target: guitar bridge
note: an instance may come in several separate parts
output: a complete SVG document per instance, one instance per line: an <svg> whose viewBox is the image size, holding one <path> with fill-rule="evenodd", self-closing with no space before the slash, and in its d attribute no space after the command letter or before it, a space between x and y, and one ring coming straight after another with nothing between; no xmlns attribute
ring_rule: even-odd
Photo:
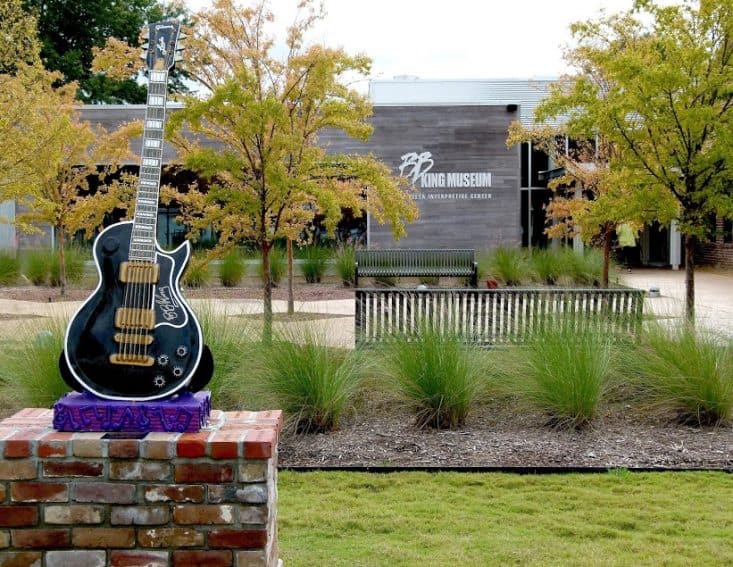
<svg viewBox="0 0 733 567"><path fill-rule="evenodd" d="M146 367L153 366L155 359L151 356L135 354L113 354L109 356L110 363L117 365L128 365Z"/></svg>
<svg viewBox="0 0 733 567"><path fill-rule="evenodd" d="M130 308L123 308L116 309L115 316L115 326L122 329L145 329L152 330L155 325L155 311L150 309Z"/></svg>
<svg viewBox="0 0 733 567"><path fill-rule="evenodd" d="M158 282L159 278L159 265L155 263L132 261L130 262L121 262L120 267L119 278L121 282L139 284L154 284Z"/></svg>

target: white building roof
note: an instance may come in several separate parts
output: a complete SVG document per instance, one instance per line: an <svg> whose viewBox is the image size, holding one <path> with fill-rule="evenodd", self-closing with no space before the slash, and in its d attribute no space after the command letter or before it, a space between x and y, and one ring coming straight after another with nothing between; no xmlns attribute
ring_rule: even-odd
<svg viewBox="0 0 733 567"><path fill-rule="evenodd" d="M370 81L369 94L373 105L378 106L452 105L494 105L515 104L519 105L519 118L524 125L531 125L534 121L534 111L537 105L548 93L549 86L558 79L439 79L422 79L414 77L405 77L386 80L374 80Z"/></svg>

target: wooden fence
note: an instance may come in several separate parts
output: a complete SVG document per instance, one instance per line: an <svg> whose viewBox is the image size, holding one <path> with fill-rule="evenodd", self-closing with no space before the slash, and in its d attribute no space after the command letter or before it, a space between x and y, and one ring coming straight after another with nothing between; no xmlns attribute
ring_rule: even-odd
<svg viewBox="0 0 733 567"><path fill-rule="evenodd" d="M576 331L580 331L591 328L616 335L637 335L641 325L644 291L635 289L445 289L411 290L393 289L357 289L355 293L355 341L357 347L378 343L397 335L409 336L417 334L421 326L428 325L443 332L459 335L469 342L487 345L522 342L549 325L563 324Z"/></svg>

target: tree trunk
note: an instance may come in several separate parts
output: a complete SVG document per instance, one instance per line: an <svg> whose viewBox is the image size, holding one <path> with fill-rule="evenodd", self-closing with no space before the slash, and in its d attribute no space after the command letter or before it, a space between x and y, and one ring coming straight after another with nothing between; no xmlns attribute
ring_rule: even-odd
<svg viewBox="0 0 733 567"><path fill-rule="evenodd" d="M272 339L272 280L270 268L270 259L271 243L263 239L260 243L262 256L264 300L263 334L262 339L265 344L271 343Z"/></svg>
<svg viewBox="0 0 733 567"><path fill-rule="evenodd" d="M609 271L610 261L611 241L613 230L611 224L609 223L605 225L604 233L603 264L601 284L601 288L609 288Z"/></svg>
<svg viewBox="0 0 733 567"><path fill-rule="evenodd" d="M685 284L686 288L685 315L686 323L693 328L695 324L695 293L694 272L695 262L694 257L697 239L694 235L686 235L685 240Z"/></svg>
<svg viewBox="0 0 733 567"><path fill-rule="evenodd" d="M60 294L63 298L66 293L66 278L65 255L65 243L63 227L59 226L56 227L57 233L57 239L59 250L58 254L59 262L59 280Z"/></svg>
<svg viewBox="0 0 733 567"><path fill-rule="evenodd" d="M294 315L294 304L293 281L294 276L293 271L293 250L292 241L289 237L287 240L287 251L288 273L288 288L287 311L289 315Z"/></svg>

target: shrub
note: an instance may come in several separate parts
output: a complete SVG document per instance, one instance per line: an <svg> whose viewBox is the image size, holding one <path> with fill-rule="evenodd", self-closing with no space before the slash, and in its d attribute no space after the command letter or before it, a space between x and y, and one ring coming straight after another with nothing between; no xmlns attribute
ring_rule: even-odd
<svg viewBox="0 0 733 567"><path fill-rule="evenodd" d="M281 282L287 271L287 255L285 251L278 247L273 247L270 251L269 257L270 263L270 273L273 286L277 286ZM262 256L261 251L256 255L259 259L259 273L262 280L264 281L264 271L262 263Z"/></svg>
<svg viewBox="0 0 733 567"><path fill-rule="evenodd" d="M225 311L217 310L214 304L206 302L197 306L195 311L203 332L204 343L210 348L214 359L214 370L212 378L207 387L212 393L212 398L217 408L224 410L252 409L252 384L247 371L257 355L256 332L246 323L247 319L230 317Z"/></svg>
<svg viewBox="0 0 733 567"><path fill-rule="evenodd" d="M307 283L320 283L326 271L330 254L329 250L325 248L317 246L306 246L302 252L302 260L301 269Z"/></svg>
<svg viewBox="0 0 733 567"><path fill-rule="evenodd" d="M484 389L483 366L477 352L462 343L458 337L424 326L417 335L410 337L399 337L385 345L382 360L382 374L416 415L417 427L431 427L439 429L459 427L463 425L469 412L478 401Z"/></svg>
<svg viewBox="0 0 733 567"><path fill-rule="evenodd" d="M572 275L575 282L580 285L595 286L599 286L602 280L603 260L603 252L598 249L586 249L582 254L572 253L573 262L572 263Z"/></svg>
<svg viewBox="0 0 733 567"><path fill-rule="evenodd" d="M355 274L356 252L354 246L343 246L338 251L336 255L336 268L338 275L344 286L350 286L354 284L355 278Z"/></svg>
<svg viewBox="0 0 733 567"><path fill-rule="evenodd" d="M7 253L0 253L0 285L7 286L11 286L17 283L18 278L20 274L20 262L15 256Z"/></svg>
<svg viewBox="0 0 733 567"><path fill-rule="evenodd" d="M358 389L363 364L359 352L345 351L327 346L324 339L318 336L312 331L298 329L282 334L274 339L263 357L263 384L277 406L282 408L298 432L323 432L338 428L341 417L350 406Z"/></svg>
<svg viewBox="0 0 733 567"><path fill-rule="evenodd" d="M501 247L494 250L487 256L482 259L481 264L481 271L483 275L500 280L504 284L510 286L516 286L524 284L532 280L532 269L527 257L526 251L519 248L513 248Z"/></svg>
<svg viewBox="0 0 733 567"><path fill-rule="evenodd" d="M531 265L533 270L540 282L550 285L556 284L560 278L568 272L568 264L566 254L559 250L545 249L534 250L531 256Z"/></svg>
<svg viewBox="0 0 733 567"><path fill-rule="evenodd" d="M209 261L205 254L194 254L191 258L182 278L184 285L193 288L198 288L207 284L210 278Z"/></svg>
<svg viewBox="0 0 733 567"><path fill-rule="evenodd" d="M19 330L18 334L23 339L6 343L0 362L0 383L4 384L3 395L8 397L11 405L23 407L49 407L69 390L60 373L58 365L59 356L63 348L66 321L59 319L44 319L41 325L28 323Z"/></svg>
<svg viewBox="0 0 733 567"><path fill-rule="evenodd" d="M48 283L50 275L50 268L52 260L50 256L50 251L41 249L33 249L24 253L22 263L24 276L34 285L42 286Z"/></svg>
<svg viewBox="0 0 733 567"><path fill-rule="evenodd" d="M79 283L82 279L84 275L84 266L86 259L91 257L87 249L73 245L65 248L64 252L65 256L66 279L68 283ZM58 251L49 251L49 270L48 279L50 285L56 287L60 286L60 264Z"/></svg>
<svg viewBox="0 0 733 567"><path fill-rule="evenodd" d="M652 325L644 334L642 346L629 361L637 371L638 385L653 406L663 410L676 412L681 421L698 425L715 425L730 422L733 417L733 342L721 340L714 336L698 332L686 326L666 330L658 325Z"/></svg>
<svg viewBox="0 0 733 567"><path fill-rule="evenodd" d="M596 415L604 396L608 391L615 364L611 339L603 334L589 330L574 330L558 321L536 334L526 346L514 347L505 379L506 393L513 393L532 407L549 415L551 424L562 427L580 428L590 423Z"/></svg>
<svg viewBox="0 0 733 567"><path fill-rule="evenodd" d="M234 249L229 252L222 260L219 266L219 276L222 285L226 287L235 287L240 283L245 274L245 263L238 249Z"/></svg>

